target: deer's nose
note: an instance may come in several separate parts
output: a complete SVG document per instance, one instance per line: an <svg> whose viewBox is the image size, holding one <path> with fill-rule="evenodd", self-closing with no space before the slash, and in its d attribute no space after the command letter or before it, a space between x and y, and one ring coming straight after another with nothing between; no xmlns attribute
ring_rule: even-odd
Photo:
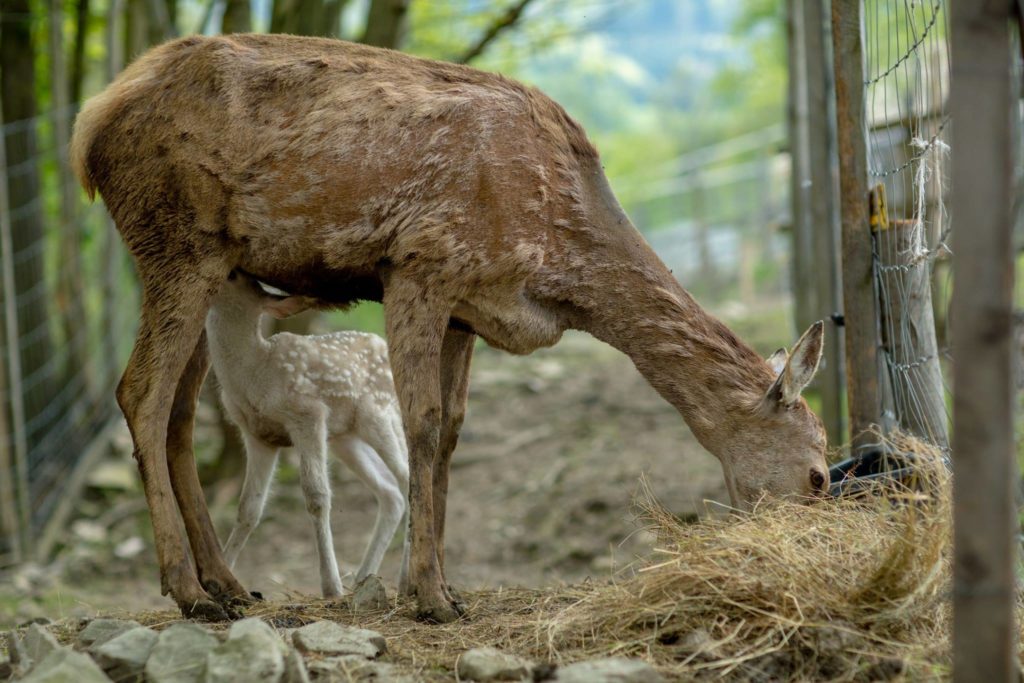
<svg viewBox="0 0 1024 683"><path fill-rule="evenodd" d="M810 469L810 478L811 490L813 495L822 495L827 491L829 483L829 477L827 473L816 467Z"/></svg>

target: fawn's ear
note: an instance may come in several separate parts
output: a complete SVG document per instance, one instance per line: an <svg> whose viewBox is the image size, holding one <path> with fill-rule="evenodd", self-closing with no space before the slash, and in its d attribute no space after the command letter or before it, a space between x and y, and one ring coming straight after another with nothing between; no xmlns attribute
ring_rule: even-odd
<svg viewBox="0 0 1024 683"><path fill-rule="evenodd" d="M816 372L822 355L824 332L824 325L822 321L817 321L805 332L794 346L780 374L767 393L767 399L783 406L793 405L798 399L802 391L812 380Z"/></svg>
<svg viewBox="0 0 1024 683"><path fill-rule="evenodd" d="M766 361L776 376L780 375L784 369L788 358L788 351L784 348L779 348L766 359Z"/></svg>
<svg viewBox="0 0 1024 683"><path fill-rule="evenodd" d="M303 296L290 296L285 298L268 300L263 306L263 310L278 319L286 318L308 309L312 305L313 300Z"/></svg>

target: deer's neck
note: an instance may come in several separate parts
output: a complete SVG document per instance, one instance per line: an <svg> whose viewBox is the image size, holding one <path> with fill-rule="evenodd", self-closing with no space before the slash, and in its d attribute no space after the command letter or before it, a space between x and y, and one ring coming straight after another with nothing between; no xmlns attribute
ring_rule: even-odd
<svg viewBox="0 0 1024 683"><path fill-rule="evenodd" d="M704 446L716 454L733 429L738 428L772 383L773 374L765 361L718 320L703 310L679 283L622 214L613 231L592 231L600 237L575 250L562 272L569 273L572 309L580 313L575 325L624 352L653 387L676 408Z"/></svg>
<svg viewBox="0 0 1024 683"><path fill-rule="evenodd" d="M219 380L225 389L231 391L238 381L251 377L254 372L264 365L269 346L260 329L261 311L215 303L208 313L206 325L212 364Z"/></svg>
<svg viewBox="0 0 1024 683"><path fill-rule="evenodd" d="M748 413L770 386L772 378L765 362L719 321L704 311L669 274L670 281L660 281L618 273L617 283L604 296L595 297L587 331L627 354L644 377L664 398L678 410L702 444L715 452L715 444Z"/></svg>

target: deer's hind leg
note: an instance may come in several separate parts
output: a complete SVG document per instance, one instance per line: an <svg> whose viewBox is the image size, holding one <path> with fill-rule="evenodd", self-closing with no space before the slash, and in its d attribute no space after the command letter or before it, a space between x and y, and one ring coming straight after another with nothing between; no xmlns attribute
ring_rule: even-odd
<svg viewBox="0 0 1024 683"><path fill-rule="evenodd" d="M148 250L136 260L142 286L142 312L137 338L128 364L117 389L117 399L129 427L153 525L163 593L169 593L185 616L221 620L229 615L203 588L186 550L177 519L178 507L171 481L167 447L169 422L179 381L198 343L210 301L230 270L230 265L220 257L197 258L191 249L176 255L165 245L161 251ZM201 498L196 502L205 512L205 502Z"/></svg>
<svg viewBox="0 0 1024 683"><path fill-rule="evenodd" d="M215 600L228 607L251 603L253 599L236 579L227 564L210 517L198 476L193 449L193 432L196 405L201 388L210 364L205 332L203 330L179 381L168 426L167 453L171 482L187 533L201 585Z"/></svg>

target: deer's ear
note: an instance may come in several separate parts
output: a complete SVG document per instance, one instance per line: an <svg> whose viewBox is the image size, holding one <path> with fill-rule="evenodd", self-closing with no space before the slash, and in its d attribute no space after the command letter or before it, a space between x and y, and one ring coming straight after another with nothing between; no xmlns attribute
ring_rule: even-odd
<svg viewBox="0 0 1024 683"><path fill-rule="evenodd" d="M784 348L779 348L766 359L766 361L776 376L780 375L784 369L788 358L788 351Z"/></svg>
<svg viewBox="0 0 1024 683"><path fill-rule="evenodd" d="M776 381L768 391L767 399L785 406L794 405L803 390L812 380L820 362L823 348L824 326L823 321L818 321L807 330L796 343Z"/></svg>
<svg viewBox="0 0 1024 683"><path fill-rule="evenodd" d="M309 308L312 304L312 300L306 297L300 296L291 296L281 299L273 299L266 302L263 307L263 310L278 319L286 318L299 313Z"/></svg>

